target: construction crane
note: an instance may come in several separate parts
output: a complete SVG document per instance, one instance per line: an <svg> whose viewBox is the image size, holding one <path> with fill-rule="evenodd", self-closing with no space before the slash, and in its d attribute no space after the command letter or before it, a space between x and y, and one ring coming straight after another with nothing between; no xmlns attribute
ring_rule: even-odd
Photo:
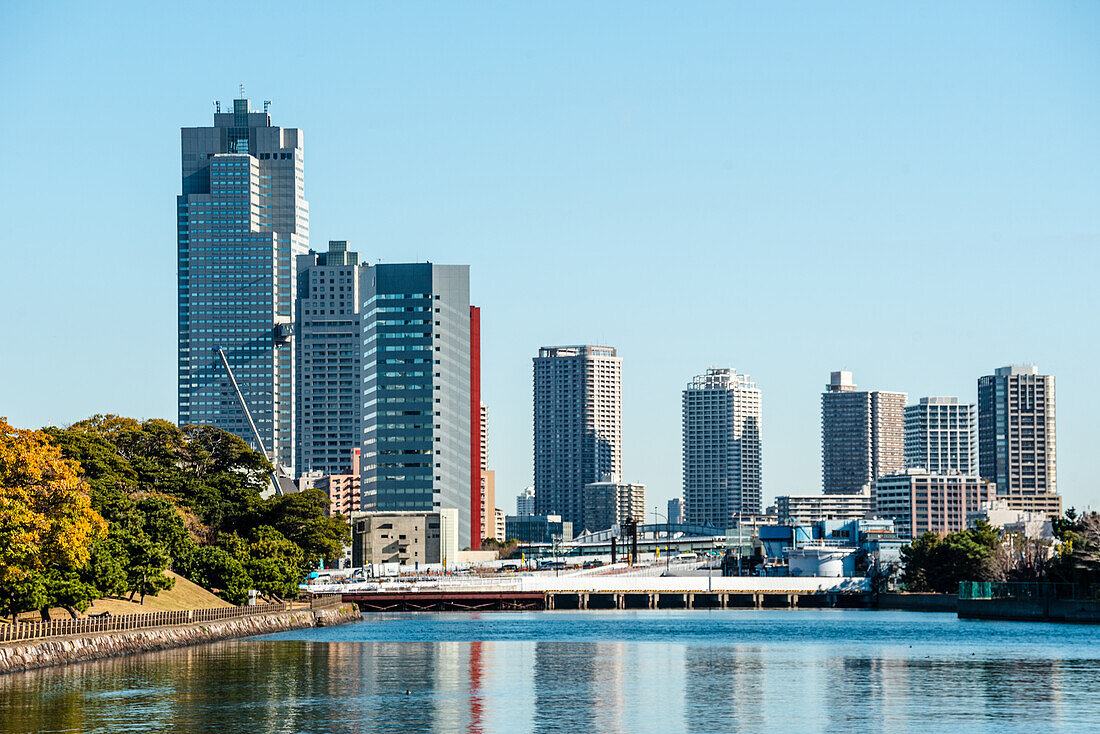
<svg viewBox="0 0 1100 734"><path fill-rule="evenodd" d="M217 353L221 361L249 427L256 445L262 455L272 463L273 471L270 476L271 487L268 492L262 493L266 496L286 494L288 489L293 492L293 479L285 473L285 468L280 465L278 457L275 453L268 454L250 411L233 373L224 350L221 346L217 346Z"/></svg>

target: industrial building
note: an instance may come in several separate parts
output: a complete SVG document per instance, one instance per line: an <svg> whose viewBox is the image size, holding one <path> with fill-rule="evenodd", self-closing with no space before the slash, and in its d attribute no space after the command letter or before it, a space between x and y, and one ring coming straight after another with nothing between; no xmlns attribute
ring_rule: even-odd
<svg viewBox="0 0 1100 734"><path fill-rule="evenodd" d="M362 511L353 513L351 517L352 541L352 566L359 567L375 564L396 564L407 566L453 563L457 561L459 550L458 511L452 507L435 511L423 512L378 512Z"/></svg>

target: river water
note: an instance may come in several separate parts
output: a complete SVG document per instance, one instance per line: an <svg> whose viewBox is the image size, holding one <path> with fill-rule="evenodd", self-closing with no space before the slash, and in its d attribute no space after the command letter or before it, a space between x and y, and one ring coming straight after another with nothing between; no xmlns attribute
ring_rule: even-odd
<svg viewBox="0 0 1100 734"><path fill-rule="evenodd" d="M362 623L220 643L0 677L0 732L333 732L834 732L1100 732L1100 626L965 621L948 614L823 610L644 610L632 611L371 615Z"/></svg>

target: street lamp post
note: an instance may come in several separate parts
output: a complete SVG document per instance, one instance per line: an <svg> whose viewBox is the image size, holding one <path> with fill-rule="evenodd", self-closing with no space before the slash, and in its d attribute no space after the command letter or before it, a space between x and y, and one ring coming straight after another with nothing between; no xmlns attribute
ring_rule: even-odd
<svg viewBox="0 0 1100 734"><path fill-rule="evenodd" d="M671 534L670 521L667 515L664 515L658 512L656 506L653 511L655 518L655 526L657 517L665 518L666 524L666 573L668 572L670 560L669 561L670 551L670 536Z"/></svg>

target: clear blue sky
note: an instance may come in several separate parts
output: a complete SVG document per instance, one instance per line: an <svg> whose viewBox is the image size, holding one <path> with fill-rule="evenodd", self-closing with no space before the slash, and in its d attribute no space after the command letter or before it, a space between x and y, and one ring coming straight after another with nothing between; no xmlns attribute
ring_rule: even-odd
<svg viewBox="0 0 1100 734"><path fill-rule="evenodd" d="M1100 506L1098 296L1100 265L1100 3L346 3L3 3L0 7L0 355L0 413L19 426L70 422L98 411L175 419L175 197L179 191L179 127L211 124L212 100L232 100L240 82L254 101L271 100L274 124L304 129L313 244L348 238L367 260L470 263L474 301L483 307L483 381L500 508L513 512L515 492L531 481L531 359L540 345L593 342L617 346L624 360L625 478L649 484L650 506L680 493L680 390L706 366L731 366L752 376L763 390L765 495L820 491L819 396L830 370L848 368L863 387L976 398L976 378L1006 363L1033 362L1057 377L1059 485L1067 504Z"/></svg>

